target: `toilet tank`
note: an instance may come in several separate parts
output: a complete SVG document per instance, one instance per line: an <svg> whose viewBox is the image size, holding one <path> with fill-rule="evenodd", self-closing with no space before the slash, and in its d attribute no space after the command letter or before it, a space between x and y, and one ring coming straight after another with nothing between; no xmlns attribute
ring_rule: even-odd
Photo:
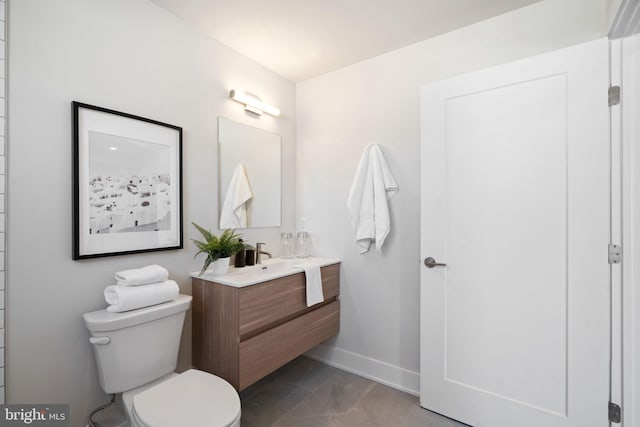
<svg viewBox="0 0 640 427"><path fill-rule="evenodd" d="M183 326L186 313L190 306L192 297L187 295L180 295L176 300L153 306L121 313L110 313L106 309L83 314L85 324L89 331L95 354L100 383L105 393L120 393L153 381L169 373L175 371Z"/></svg>

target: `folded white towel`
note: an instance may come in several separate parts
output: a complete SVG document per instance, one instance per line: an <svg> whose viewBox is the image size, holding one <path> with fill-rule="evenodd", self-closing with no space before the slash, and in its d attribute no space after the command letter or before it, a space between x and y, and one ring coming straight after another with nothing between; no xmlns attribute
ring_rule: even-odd
<svg viewBox="0 0 640 427"><path fill-rule="evenodd" d="M109 305L106 311L113 312L120 312L132 310L158 304L176 299L179 294L179 288L176 282L172 280L168 280L162 282L138 286L121 286L115 285L107 286L104 291L105 300Z"/></svg>
<svg viewBox="0 0 640 427"><path fill-rule="evenodd" d="M245 228L248 226L247 215L247 202L254 197L245 168L242 164L238 164L235 169L227 190L223 205L221 212L219 229L226 229Z"/></svg>
<svg viewBox="0 0 640 427"><path fill-rule="evenodd" d="M168 279L169 275L168 271L163 267L159 265L149 265L144 267L135 269L131 269L118 272L114 275L118 285L123 286L135 286L166 281Z"/></svg>
<svg viewBox="0 0 640 427"><path fill-rule="evenodd" d="M306 298L307 306L310 307L316 304L323 302L324 298L322 285L321 270L319 265L307 262L301 262L292 266L292 268L300 268L304 270L306 279Z"/></svg>
<svg viewBox="0 0 640 427"><path fill-rule="evenodd" d="M396 194L399 189L383 154L379 146L375 144L370 144L365 149L361 157L347 201L347 206L355 233L356 240L360 253L366 253L369 249L372 242L376 241L376 251L380 250L391 229L388 200Z"/></svg>

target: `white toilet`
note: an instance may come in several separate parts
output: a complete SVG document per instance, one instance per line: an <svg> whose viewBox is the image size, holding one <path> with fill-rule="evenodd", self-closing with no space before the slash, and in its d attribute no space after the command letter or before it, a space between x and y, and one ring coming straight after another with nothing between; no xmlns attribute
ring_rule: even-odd
<svg viewBox="0 0 640 427"><path fill-rule="evenodd" d="M186 313L191 303L192 296L180 295L176 300L146 308L120 313L113 313L103 310L84 314L84 321L91 334L90 341L94 346L100 383L106 393L122 393L123 406L128 416L131 427L239 427L241 410L238 393L228 382L214 375L193 369L180 374L175 373L182 330Z"/></svg>

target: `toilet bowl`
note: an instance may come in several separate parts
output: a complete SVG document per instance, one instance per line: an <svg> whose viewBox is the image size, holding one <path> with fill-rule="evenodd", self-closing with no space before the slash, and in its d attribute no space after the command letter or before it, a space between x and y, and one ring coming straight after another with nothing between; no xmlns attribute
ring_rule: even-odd
<svg viewBox="0 0 640 427"><path fill-rule="evenodd" d="M192 296L180 295L176 300L146 308L120 313L113 313L103 310L84 314L85 324L90 332L101 386L106 393L122 393L122 402L131 427L239 427L241 411L239 396L235 389L225 380L207 372L191 369L179 374L175 373L179 346L185 315L191 303Z"/></svg>
<svg viewBox="0 0 640 427"><path fill-rule="evenodd" d="M227 382L220 378L202 371L192 369L180 374L174 374L155 383L149 387L141 387L123 393L123 403L130 420L131 427L166 427L185 426L196 427L201 426L240 427L240 401L234 388Z"/></svg>

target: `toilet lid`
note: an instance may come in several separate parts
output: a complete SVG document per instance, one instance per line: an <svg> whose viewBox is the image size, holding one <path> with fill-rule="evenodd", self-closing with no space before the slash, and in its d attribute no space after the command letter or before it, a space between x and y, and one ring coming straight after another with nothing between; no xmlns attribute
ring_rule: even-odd
<svg viewBox="0 0 640 427"><path fill-rule="evenodd" d="M133 397L133 408L139 420L149 427L166 427L187 426L194 427L229 426L238 416L240 412L240 399L235 389L226 381L218 377L199 370L192 369L169 379L138 394Z"/></svg>

